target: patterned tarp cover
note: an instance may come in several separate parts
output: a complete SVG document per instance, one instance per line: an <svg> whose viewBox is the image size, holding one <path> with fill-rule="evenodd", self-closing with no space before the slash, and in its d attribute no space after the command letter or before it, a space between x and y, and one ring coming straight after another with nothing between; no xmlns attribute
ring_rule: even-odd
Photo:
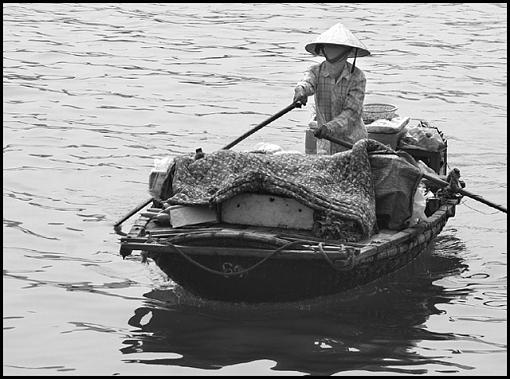
<svg viewBox="0 0 510 379"><path fill-rule="evenodd" d="M376 212L374 188L368 152L379 148L383 145L371 140L359 140L351 150L331 155L317 155L283 154L279 155L239 152L228 150L222 150L208 154L196 161L192 155L176 156L172 187L172 196L166 201L170 204L213 206L244 192L267 193L293 198L315 210L314 215L314 234L321 237L354 241L371 235L376 229Z"/></svg>

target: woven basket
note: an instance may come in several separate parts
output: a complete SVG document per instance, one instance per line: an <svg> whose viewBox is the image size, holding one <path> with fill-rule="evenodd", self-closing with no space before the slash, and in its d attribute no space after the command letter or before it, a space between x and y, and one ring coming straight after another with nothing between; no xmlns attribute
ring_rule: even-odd
<svg viewBox="0 0 510 379"><path fill-rule="evenodd" d="M364 104L362 114L362 118L365 123L370 123L376 120L381 119L385 119L390 120L395 117L395 115L397 108L395 105L374 103L372 104Z"/></svg>

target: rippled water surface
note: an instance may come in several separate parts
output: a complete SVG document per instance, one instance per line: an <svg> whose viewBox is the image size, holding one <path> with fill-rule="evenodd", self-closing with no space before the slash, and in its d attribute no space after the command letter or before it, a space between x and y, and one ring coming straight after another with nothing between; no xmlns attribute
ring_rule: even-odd
<svg viewBox="0 0 510 379"><path fill-rule="evenodd" d="M507 203L507 4L183 4L3 4L3 372L8 375L136 375L361 374L506 375L507 338L507 215L466 197L429 252L403 271L365 287L322 301L274 306L232 306L195 300L166 279L154 264L144 265L135 257L123 261L118 253L118 238L111 225L147 196L148 176L155 157L189 152L201 146L206 153L218 149L291 103L294 86L308 65L317 61L305 52L304 43L340 20L366 44L374 56L358 59L357 64L367 75L367 102L388 102L399 106L399 114L427 119L444 131L449 140L449 166L459 168L469 190L505 207ZM304 130L311 114L309 106L291 112L234 147L240 150L264 141L303 151Z"/></svg>

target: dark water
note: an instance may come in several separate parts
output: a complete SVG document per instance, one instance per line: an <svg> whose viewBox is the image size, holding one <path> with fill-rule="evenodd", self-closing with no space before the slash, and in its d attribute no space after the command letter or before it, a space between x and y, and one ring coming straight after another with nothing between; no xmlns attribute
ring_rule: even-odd
<svg viewBox="0 0 510 379"><path fill-rule="evenodd" d="M118 253L118 236L113 233L112 224L147 196L148 175L154 158L202 149L207 152L218 149L292 102L294 85L313 59L302 48L311 37L341 20L373 51L373 57L358 59L357 64L367 74L367 102L387 102L398 106L399 114L427 119L444 131L449 140L449 165L460 169L469 191L507 206L507 4L296 4L4 4L3 155L3 317L3 372L14 375L199 375L360 374L505 375L507 371L507 220L506 215L466 197L429 252L406 269L380 281L342 295L309 302L257 307L206 302L189 296L164 277L154 264L142 265L136 257L123 261ZM258 142L277 143L287 149L303 150L304 130L310 116L308 107L289 113L235 147L244 149Z"/></svg>

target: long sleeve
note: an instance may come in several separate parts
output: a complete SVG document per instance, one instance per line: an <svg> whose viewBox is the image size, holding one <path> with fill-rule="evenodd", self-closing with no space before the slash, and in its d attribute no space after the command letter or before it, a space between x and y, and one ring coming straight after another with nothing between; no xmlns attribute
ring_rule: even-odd
<svg viewBox="0 0 510 379"><path fill-rule="evenodd" d="M315 64L310 66L304 74L302 80L297 83L297 86L303 87L307 96L310 96L314 94L316 90L318 81L319 69L320 64Z"/></svg>

